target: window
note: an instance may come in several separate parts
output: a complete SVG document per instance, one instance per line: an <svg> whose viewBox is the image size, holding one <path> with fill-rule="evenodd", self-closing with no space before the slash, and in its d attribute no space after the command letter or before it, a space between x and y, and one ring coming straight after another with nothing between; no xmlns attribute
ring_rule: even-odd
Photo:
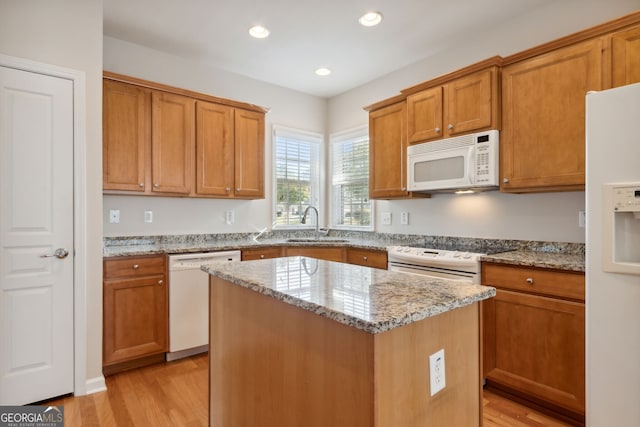
<svg viewBox="0 0 640 427"><path fill-rule="evenodd" d="M274 137L275 201L274 205L275 211L274 227L280 228L291 227L315 227L316 218L311 219L305 226L301 224L302 215L307 207L311 205L318 208L320 197L320 175L319 171L320 159L320 144L322 140L322 135L278 126L274 126Z"/></svg>
<svg viewBox="0 0 640 427"><path fill-rule="evenodd" d="M364 127L331 135L331 195L332 205L331 212L332 218L331 222L332 227L356 229L373 229L373 205L369 198L369 141L367 128Z"/></svg>

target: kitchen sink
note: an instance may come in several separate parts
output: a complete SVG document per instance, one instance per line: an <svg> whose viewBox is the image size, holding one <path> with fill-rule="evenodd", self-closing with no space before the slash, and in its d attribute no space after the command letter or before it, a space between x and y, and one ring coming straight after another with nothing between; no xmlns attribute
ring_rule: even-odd
<svg viewBox="0 0 640 427"><path fill-rule="evenodd" d="M349 241L346 239L328 238L324 237L318 238L313 237L309 238L290 238L285 241L295 243L342 243Z"/></svg>

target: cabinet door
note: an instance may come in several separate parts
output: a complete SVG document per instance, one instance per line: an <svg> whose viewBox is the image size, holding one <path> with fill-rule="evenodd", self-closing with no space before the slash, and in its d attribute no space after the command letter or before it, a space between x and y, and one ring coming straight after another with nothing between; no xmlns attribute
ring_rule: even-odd
<svg viewBox="0 0 640 427"><path fill-rule="evenodd" d="M602 77L601 40L597 39L561 49L507 66L503 70L502 79L503 101L503 128L500 141L501 159L502 191L513 192L575 190L584 189L585 177L585 94L591 90L600 90Z"/></svg>
<svg viewBox="0 0 640 427"><path fill-rule="evenodd" d="M153 191L162 193L187 194L191 192L193 180L193 159L195 135L195 119L194 110L195 100L187 97L163 92L153 91L152 96L152 173Z"/></svg>
<svg viewBox="0 0 640 427"><path fill-rule="evenodd" d="M229 197L233 196L234 176L233 108L208 102L198 101L196 105L196 190L197 194L223 196Z"/></svg>
<svg viewBox="0 0 640 427"><path fill-rule="evenodd" d="M264 198L264 164L265 160L264 153L264 132L265 122L263 113L235 109L234 131L235 135L235 197L252 198Z"/></svg>
<svg viewBox="0 0 640 427"><path fill-rule="evenodd" d="M407 138L409 143L415 143L422 142L442 137L443 113L443 90L441 86L425 90L412 95L408 96L406 100L407 116Z"/></svg>
<svg viewBox="0 0 640 427"><path fill-rule="evenodd" d="M497 107L494 111L493 105L497 105L497 90L494 90L497 83L494 79L495 71L491 69L473 74L456 80L446 85L445 100L446 136L453 136L491 127L497 114Z"/></svg>
<svg viewBox="0 0 640 427"><path fill-rule="evenodd" d="M103 189L145 192L149 182L146 175L150 161L150 91L128 84L104 79L103 84Z"/></svg>
<svg viewBox="0 0 640 427"><path fill-rule="evenodd" d="M360 265L374 268L387 269L387 252L385 251L372 250L352 248L347 248L347 262L351 264Z"/></svg>
<svg viewBox="0 0 640 427"><path fill-rule="evenodd" d="M634 83L640 82L640 27L630 29L613 34L612 39L612 86L616 87Z"/></svg>
<svg viewBox="0 0 640 427"><path fill-rule="evenodd" d="M104 311L103 364L107 365L167 351L168 335L168 304L166 280L164 274L133 279L105 280L104 285L103 303Z"/></svg>
<svg viewBox="0 0 640 427"><path fill-rule="evenodd" d="M272 258L276 258L282 256L282 247L261 247L263 248L242 249L242 261L249 260L265 259Z"/></svg>
<svg viewBox="0 0 640 427"><path fill-rule="evenodd" d="M532 397L579 414L584 414L585 408L585 306L581 303L560 300L498 289L496 297L490 300L483 308L484 357L483 362L488 384L495 382L523 395Z"/></svg>
<svg viewBox="0 0 640 427"><path fill-rule="evenodd" d="M406 181L407 177L406 168L406 130L405 103L402 102L371 112L369 116L370 148L370 172L369 186L370 198L399 198L408 196Z"/></svg>

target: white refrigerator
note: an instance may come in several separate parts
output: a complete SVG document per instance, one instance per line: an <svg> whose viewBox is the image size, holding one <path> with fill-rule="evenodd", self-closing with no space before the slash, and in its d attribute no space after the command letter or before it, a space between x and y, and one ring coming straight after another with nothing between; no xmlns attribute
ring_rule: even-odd
<svg viewBox="0 0 640 427"><path fill-rule="evenodd" d="M586 124L586 324L586 417L588 427L636 427L640 426L640 83L588 94L586 98L587 115Z"/></svg>

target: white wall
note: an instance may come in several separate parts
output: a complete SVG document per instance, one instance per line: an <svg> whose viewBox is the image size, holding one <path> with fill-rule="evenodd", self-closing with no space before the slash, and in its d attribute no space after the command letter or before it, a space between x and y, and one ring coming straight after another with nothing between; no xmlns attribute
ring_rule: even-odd
<svg viewBox="0 0 640 427"><path fill-rule="evenodd" d="M463 40L453 40L438 53L424 60L333 98L329 100L328 131L335 132L368 123L368 113L361 108L398 94L400 90L447 73L495 55L506 56L618 17L640 8L640 0L565 0L549 2L533 13L484 29L478 28L478 34ZM375 230L383 232L417 233L435 235L447 235L575 242L585 242L584 228L578 228L578 212L585 209L584 192L513 195L491 192L472 196L438 195L431 199L400 201L376 201L376 212L391 212L393 225L381 226L379 214ZM399 226L400 212L410 212L410 226Z"/></svg>
<svg viewBox="0 0 640 427"><path fill-rule="evenodd" d="M104 196L103 211L107 219L109 209L120 209L121 223L111 225L105 220L104 229L105 236L119 236L204 233L247 232L271 227L272 219L271 197L272 193L272 125L276 124L324 134L327 118L327 100L212 68L171 55L109 37L104 37L104 69L111 71L225 98L259 105L270 109L266 116L265 167L266 178L265 182L266 198L261 200L231 200L128 196ZM224 216L226 210L233 210L235 218L234 225L225 225ZM145 209L154 212L154 222L150 224L143 222Z"/></svg>
<svg viewBox="0 0 640 427"><path fill-rule="evenodd" d="M85 177L86 193L82 196L86 199L87 279L87 379L102 377L102 200L101 147L102 133L101 129L102 69L102 0L32 0L26 1L0 0L0 53L86 72L86 161L87 173Z"/></svg>

